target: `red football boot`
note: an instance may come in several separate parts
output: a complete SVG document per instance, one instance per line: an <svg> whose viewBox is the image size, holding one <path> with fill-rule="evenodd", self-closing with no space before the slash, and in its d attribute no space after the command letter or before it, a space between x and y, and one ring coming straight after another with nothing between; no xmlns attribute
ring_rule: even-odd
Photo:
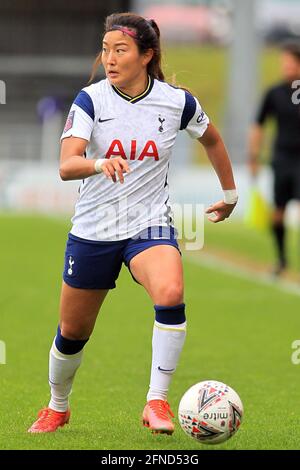
<svg viewBox="0 0 300 470"><path fill-rule="evenodd" d="M174 424L170 418L169 415L173 418L174 416L167 401L162 400L158 399L148 401L144 409L142 418L144 426L149 428L153 433L161 433L172 434L174 431Z"/></svg>
<svg viewBox="0 0 300 470"><path fill-rule="evenodd" d="M55 432L59 427L63 427L64 425L69 423L70 415L70 409L65 412L58 412L49 408L45 408L40 410L38 414L38 418L28 430L29 433L38 433Z"/></svg>

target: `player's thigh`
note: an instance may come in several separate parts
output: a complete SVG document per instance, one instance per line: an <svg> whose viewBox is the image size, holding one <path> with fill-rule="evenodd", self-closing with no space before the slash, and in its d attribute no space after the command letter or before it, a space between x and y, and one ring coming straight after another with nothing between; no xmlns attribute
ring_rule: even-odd
<svg viewBox="0 0 300 470"><path fill-rule="evenodd" d="M86 289L74 288L63 282L62 286L60 302L60 324L62 336L72 339L85 339L89 337L93 330L99 310L108 292L108 289Z"/></svg>
<svg viewBox="0 0 300 470"><path fill-rule="evenodd" d="M131 272L137 281L145 288L155 304L168 306L175 305L183 302L184 281L183 280L183 268L180 254L177 248L171 245L163 245L158 245L152 246L134 256L130 261L129 266Z"/></svg>

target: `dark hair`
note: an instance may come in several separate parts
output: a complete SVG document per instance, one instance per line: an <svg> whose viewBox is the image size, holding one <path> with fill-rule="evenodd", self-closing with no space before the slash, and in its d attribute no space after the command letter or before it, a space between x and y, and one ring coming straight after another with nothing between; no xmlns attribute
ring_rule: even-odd
<svg viewBox="0 0 300 470"><path fill-rule="evenodd" d="M104 35L108 32L117 29L116 26L128 28L135 34L134 41L135 39L139 52L142 54L151 48L153 51L153 56L147 67L148 74L153 78L164 81L165 78L161 68L161 56L160 31L154 19L148 20L134 13L129 12L127 13L117 13L109 15L105 20ZM88 83L94 80L98 68L101 63L102 50L97 56L93 65L91 75Z"/></svg>
<svg viewBox="0 0 300 470"><path fill-rule="evenodd" d="M281 46L281 50L284 52L286 52L292 55L299 61L300 61L300 43L299 41L291 40L287 40L289 41L285 41Z"/></svg>

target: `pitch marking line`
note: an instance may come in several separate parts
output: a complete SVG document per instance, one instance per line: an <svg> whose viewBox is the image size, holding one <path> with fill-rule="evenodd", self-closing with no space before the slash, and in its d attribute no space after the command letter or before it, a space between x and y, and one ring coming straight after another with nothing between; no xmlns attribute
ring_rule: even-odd
<svg viewBox="0 0 300 470"><path fill-rule="evenodd" d="M203 253L195 256L185 253L184 254L184 259L191 263L199 266L203 266L212 270L217 270L223 273L231 275L258 284L267 285L283 292L295 295L300 296L300 285L295 282L288 281L281 279L274 279L270 274L252 271L246 267L237 266L235 263L227 260L220 260L220 258L211 254Z"/></svg>

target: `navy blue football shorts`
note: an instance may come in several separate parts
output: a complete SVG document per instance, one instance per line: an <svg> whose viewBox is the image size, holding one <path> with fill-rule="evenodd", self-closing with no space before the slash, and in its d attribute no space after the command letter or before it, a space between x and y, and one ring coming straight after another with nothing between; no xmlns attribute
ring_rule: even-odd
<svg viewBox="0 0 300 470"><path fill-rule="evenodd" d="M65 262L63 276L65 283L72 287L86 289L112 289L116 287L116 281L119 275L123 262L130 271L129 265L130 261L134 256L150 247L157 245L170 245L176 247L181 255L177 240L177 231L172 227L155 226L147 228L132 238L116 241L93 241L80 238L69 233L65 254ZM132 274L134 280L138 282Z"/></svg>
<svg viewBox="0 0 300 470"><path fill-rule="evenodd" d="M274 172L274 183L273 190L274 196L275 206L279 208L285 208L287 204L290 200L300 200L300 164L298 160L294 161L286 158L286 162L282 156L282 159L273 162L272 165Z"/></svg>

